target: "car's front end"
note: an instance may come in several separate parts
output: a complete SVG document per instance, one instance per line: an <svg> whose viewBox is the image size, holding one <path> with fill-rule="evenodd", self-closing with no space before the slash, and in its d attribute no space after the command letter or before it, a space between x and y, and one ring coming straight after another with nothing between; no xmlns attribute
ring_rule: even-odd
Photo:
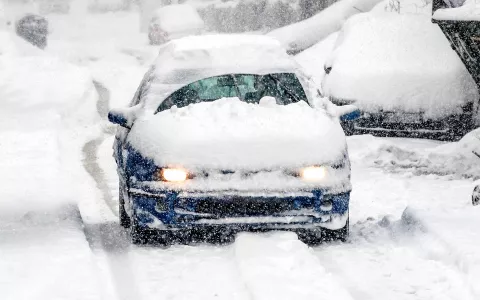
<svg viewBox="0 0 480 300"><path fill-rule="evenodd" d="M349 203L351 187L350 180L350 164L346 153L335 162L290 169L282 168L266 170L241 170L197 169L192 171L182 168L159 168L153 161L138 155L131 155L127 162L128 180L125 185L128 198L125 202L125 208L129 216L134 222L137 231L183 232L193 230L234 233L244 231L290 230L299 233L306 231L317 231L320 239L323 231L340 232L339 239L345 239L348 232Z"/></svg>

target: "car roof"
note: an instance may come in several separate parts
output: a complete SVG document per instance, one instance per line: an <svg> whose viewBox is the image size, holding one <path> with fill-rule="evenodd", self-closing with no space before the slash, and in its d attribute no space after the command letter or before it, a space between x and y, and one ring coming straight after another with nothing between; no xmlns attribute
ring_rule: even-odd
<svg viewBox="0 0 480 300"><path fill-rule="evenodd" d="M228 74L256 74L261 75L273 73L299 73L299 65L287 54L285 50L277 40L266 36L243 34L221 34L217 35L191 36L171 41L161 47L157 58L153 66L148 91L153 97L153 106L157 105L177 89L199 80L210 77Z"/></svg>

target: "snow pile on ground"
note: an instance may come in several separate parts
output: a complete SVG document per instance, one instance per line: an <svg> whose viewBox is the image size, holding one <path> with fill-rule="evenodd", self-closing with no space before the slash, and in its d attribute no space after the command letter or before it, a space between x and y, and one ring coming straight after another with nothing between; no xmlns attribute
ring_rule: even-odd
<svg viewBox="0 0 480 300"><path fill-rule="evenodd" d="M303 51L294 57L298 64L301 65L306 74L315 82L317 88L320 88L322 82L325 75L324 68L325 62L330 54L333 50L336 41L338 36L337 32L331 34L327 37L313 46Z"/></svg>
<svg viewBox="0 0 480 300"><path fill-rule="evenodd" d="M284 106L276 104L272 97L264 97L259 105L245 103L236 98L223 98L215 101L195 104L182 108L173 108L154 115L146 115L137 119L127 140L147 157L153 158L158 166L177 165L186 167L227 168L246 168L261 169L275 167L296 167L336 161L342 158L345 145L345 137L337 120L327 116L325 111L313 109L304 101Z"/></svg>
<svg viewBox="0 0 480 300"><path fill-rule="evenodd" d="M341 0L310 18L294 24L290 25L271 31L268 35L279 40L286 49L290 51L301 51L311 46L325 38L329 35L341 29L344 22L351 16L360 12L370 11L380 0Z"/></svg>
<svg viewBox="0 0 480 300"><path fill-rule="evenodd" d="M371 136L365 136L351 137L348 143L352 143L360 142L365 146L363 151L357 154L356 160L369 162L376 166L392 171L400 172L411 171L416 175L429 174L433 174L442 176L447 175L451 178L480 178L480 159L475 153L480 154L480 131L477 129L468 134L458 142L442 144L436 147L425 149L417 148L406 146L400 146L391 142Z"/></svg>
<svg viewBox="0 0 480 300"><path fill-rule="evenodd" d="M61 138L66 138L70 142L81 139L86 128L94 127L96 120L96 93L87 71L40 52L36 49L6 32L0 32L0 98L2 102L0 113L0 139L4 146L0 149L3 159L0 176L6 188L2 190L1 212L8 214L9 210L34 210L36 205L44 207L46 203L68 201L68 180L62 173L68 170L70 165L63 162L65 155L64 151L71 154L74 149Z"/></svg>
<svg viewBox="0 0 480 300"><path fill-rule="evenodd" d="M433 16L434 19L441 20L450 20L473 21L480 21L480 3L475 0L466 0L463 4L457 7L445 8L436 10Z"/></svg>
<svg viewBox="0 0 480 300"><path fill-rule="evenodd" d="M366 111L377 111L381 108L388 111L423 112L428 119L461 112L462 104L476 101L479 97L475 83L439 28L424 16L414 15L401 15L390 13L368 13L355 16L348 20L339 36L335 50L327 61L327 65L332 67L331 73L325 76L323 87L326 95L341 99L357 100L356 105Z"/></svg>

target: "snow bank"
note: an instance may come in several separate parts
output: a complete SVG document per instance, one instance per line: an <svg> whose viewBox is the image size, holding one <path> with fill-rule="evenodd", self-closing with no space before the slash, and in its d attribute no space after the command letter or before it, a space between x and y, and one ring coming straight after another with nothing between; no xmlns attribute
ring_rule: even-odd
<svg viewBox="0 0 480 300"><path fill-rule="evenodd" d="M168 5L163 7L159 9L154 12L154 18L156 18L156 23L160 25L162 29L170 33L173 33L189 31L199 31L203 30L204 24L203 20L202 20L194 7L186 4L181 4L177 5Z"/></svg>
<svg viewBox="0 0 480 300"><path fill-rule="evenodd" d="M344 22L350 17L355 14L362 12L370 11L380 0L341 0L310 18L294 24L290 25L272 31L267 35L278 39L284 47L291 51L301 51L311 46L325 38L329 35L341 29Z"/></svg>
<svg viewBox="0 0 480 300"><path fill-rule="evenodd" d="M327 65L332 67L331 73L325 77L323 85L325 94L336 98L357 100L356 105L366 111L386 110L412 112L424 112L426 118L435 118L461 112L460 106L468 102L474 102L479 98L475 83L439 28L424 16L412 15L401 15L390 13L368 13L355 16L347 21L338 39L336 48L327 61Z"/></svg>
<svg viewBox="0 0 480 300"><path fill-rule="evenodd" d="M70 178L64 174L69 171L72 163L66 163L66 157L79 149L85 133L85 128L90 128L96 124L96 93L88 72L37 50L9 33L0 32L0 98L2 102L0 113L0 140L3 145L0 150L3 160L0 164L0 179L5 187L1 192L0 211L3 217L7 214L16 215L37 209L42 210L51 208L71 201L70 193L72 189Z"/></svg>
<svg viewBox="0 0 480 300"><path fill-rule="evenodd" d="M189 168L260 169L267 169L277 167L296 167L336 161L340 159L345 147L345 138L338 121L326 115L326 111L313 109L305 102L301 101L297 103L284 106L264 102L258 105L245 103L236 98L225 98L213 102L199 103L178 109L174 108L151 116L147 116L137 119L129 135L128 141L146 156L154 159L159 166L178 165Z"/></svg>
<svg viewBox="0 0 480 300"><path fill-rule="evenodd" d="M367 151L363 152L357 159L371 162L375 165L393 171L403 171L408 170L418 175L425 174L447 175L452 178L480 178L480 158L473 153L480 154L480 130L476 129L468 134L458 142L444 144L428 149L415 148L404 146L399 146L384 140L372 137L368 143L370 147ZM363 135L362 139L366 138Z"/></svg>
<svg viewBox="0 0 480 300"><path fill-rule="evenodd" d="M434 12L433 18L439 20L452 20L475 21L480 21L480 4L475 0L467 0L461 6L442 9L439 9Z"/></svg>

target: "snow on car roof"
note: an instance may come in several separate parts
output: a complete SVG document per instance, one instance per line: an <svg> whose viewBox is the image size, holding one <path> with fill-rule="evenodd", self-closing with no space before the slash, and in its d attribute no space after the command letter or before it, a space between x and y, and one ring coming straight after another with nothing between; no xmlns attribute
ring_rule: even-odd
<svg viewBox="0 0 480 300"><path fill-rule="evenodd" d="M474 21L476 20L480 20L480 4L475 0L450 0L445 2L450 8L439 9L434 12L433 18L439 20L470 20Z"/></svg>
<svg viewBox="0 0 480 300"><path fill-rule="evenodd" d="M154 22L162 27L162 29L170 33L175 32L180 32L192 30L202 30L204 27L204 22L199 15L195 8L189 5L185 4L178 4L174 5L168 5L155 10L153 18Z"/></svg>
<svg viewBox="0 0 480 300"><path fill-rule="evenodd" d="M375 112L381 109L385 111L399 111L415 113L424 112L426 117L435 119L459 111L465 103L474 102L479 98L475 83L439 28L422 15L401 15L389 13L367 13L354 16L347 21L337 41L337 46L327 61L327 65L332 67L331 72L324 77L323 85L325 93L338 99L357 100L356 104L361 110Z"/></svg>
<svg viewBox="0 0 480 300"><path fill-rule="evenodd" d="M150 94L154 95L156 105L173 92L181 87L204 78L228 74L257 74L280 73L297 73L299 68L296 62L286 54L285 50L276 39L258 35L227 34L219 35L191 36L169 42L160 48L159 54L154 64L154 70L148 89Z"/></svg>

